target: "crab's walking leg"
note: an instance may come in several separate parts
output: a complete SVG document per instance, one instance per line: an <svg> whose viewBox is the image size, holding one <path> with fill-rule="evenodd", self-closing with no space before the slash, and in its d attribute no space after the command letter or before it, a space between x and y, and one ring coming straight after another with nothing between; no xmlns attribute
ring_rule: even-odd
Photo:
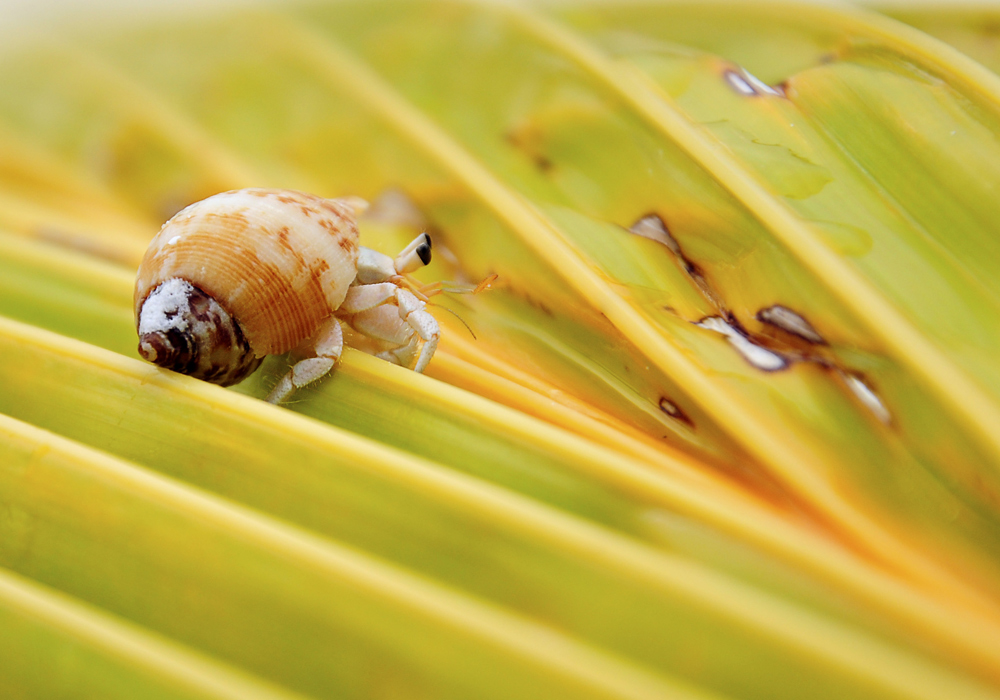
<svg viewBox="0 0 1000 700"><path fill-rule="evenodd" d="M355 330L391 346L376 356L402 366L409 366L419 344L419 353L414 370L421 373L425 369L435 351L440 335L438 323L425 309L425 303L409 291L392 285L372 284L353 287L340 311L347 307L351 312L361 308L349 317L349 321ZM391 285L393 292L388 293Z"/></svg>
<svg viewBox="0 0 1000 700"><path fill-rule="evenodd" d="M339 320L335 317L330 317L320 327L312 339L312 350L316 356L301 360L292 366L266 398L267 402L274 404L282 403L295 391L325 376L332 370L343 352L343 333Z"/></svg>
<svg viewBox="0 0 1000 700"><path fill-rule="evenodd" d="M425 304L407 290L399 289L396 293L396 297L400 316L420 338L423 342L418 359L414 367L414 371L420 373L426 368L434 354L440 337L440 330L437 321L430 313L425 310Z"/></svg>
<svg viewBox="0 0 1000 700"><path fill-rule="evenodd" d="M407 344L380 352L375 355L378 358L399 366L408 368L413 364L417 354L419 342L419 337L413 333L410 340Z"/></svg>

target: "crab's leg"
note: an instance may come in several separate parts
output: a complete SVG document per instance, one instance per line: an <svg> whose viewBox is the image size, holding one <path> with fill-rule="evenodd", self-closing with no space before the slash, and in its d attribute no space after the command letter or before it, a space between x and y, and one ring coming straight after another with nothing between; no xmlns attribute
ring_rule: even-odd
<svg viewBox="0 0 1000 700"><path fill-rule="evenodd" d="M291 367L266 398L267 403L277 404L286 400L295 391L325 376L332 370L343 352L343 332L339 321L335 316L325 320L312 339L312 350L315 356L301 360Z"/></svg>
<svg viewBox="0 0 1000 700"><path fill-rule="evenodd" d="M409 343L377 353L375 356L391 363L404 367L409 367L417 356L418 346L420 339L414 332Z"/></svg>
<svg viewBox="0 0 1000 700"><path fill-rule="evenodd" d="M403 346L410 342L414 332L403 319L403 315L394 304L385 304L368 309L350 317L349 322L354 329L364 335L395 347Z"/></svg>
<svg viewBox="0 0 1000 700"><path fill-rule="evenodd" d="M394 283L388 282L361 284L350 287L346 296L336 313L350 315L357 314L385 303L393 298L398 288Z"/></svg>
<svg viewBox="0 0 1000 700"><path fill-rule="evenodd" d="M400 316L420 338L423 342L419 356L413 370L418 373L423 371L429 363L436 349L440 336L440 328L435 318L425 310L425 304L408 291L400 288L396 293L396 297Z"/></svg>

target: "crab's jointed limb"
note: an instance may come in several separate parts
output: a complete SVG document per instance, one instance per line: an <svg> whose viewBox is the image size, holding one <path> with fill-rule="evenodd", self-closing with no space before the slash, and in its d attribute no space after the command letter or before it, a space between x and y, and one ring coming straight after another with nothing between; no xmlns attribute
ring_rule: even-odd
<svg viewBox="0 0 1000 700"><path fill-rule="evenodd" d="M281 403L295 391L323 377L331 371L341 356L344 342L340 321L348 323L354 330L376 341L375 356L422 373L431 359L439 342L440 331L437 321L425 308L425 302L403 286L406 282L405 275L430 262L430 237L421 233L394 259L365 247L360 248L356 278L340 306L302 349L312 356L296 363L266 398L269 403Z"/></svg>
<svg viewBox="0 0 1000 700"><path fill-rule="evenodd" d="M325 376L333 369L343 350L343 332L338 318L332 316L320 326L317 332L308 342L308 347L314 356L303 359L295 363L267 396L266 401L273 404L282 403L295 391Z"/></svg>

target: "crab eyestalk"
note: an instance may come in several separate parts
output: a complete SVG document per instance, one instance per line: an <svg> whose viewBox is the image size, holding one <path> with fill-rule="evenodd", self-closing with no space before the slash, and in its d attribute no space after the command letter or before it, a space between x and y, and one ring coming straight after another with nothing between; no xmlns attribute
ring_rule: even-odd
<svg viewBox="0 0 1000 700"><path fill-rule="evenodd" d="M414 271L430 263L432 246L430 236L425 233L418 236L402 251L397 256L394 261L394 268L400 274L406 274Z"/></svg>

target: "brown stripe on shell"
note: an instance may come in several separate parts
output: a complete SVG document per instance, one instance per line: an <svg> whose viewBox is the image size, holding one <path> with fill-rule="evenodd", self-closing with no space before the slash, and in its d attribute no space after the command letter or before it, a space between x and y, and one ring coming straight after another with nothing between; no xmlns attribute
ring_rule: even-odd
<svg viewBox="0 0 1000 700"><path fill-rule="evenodd" d="M357 273L358 235L352 207L346 204L295 191L252 189L221 193L188 207L164 225L152 242L140 266L135 291L136 312L153 287L173 277L186 279L222 304L238 321L257 356L287 352L305 340L341 303Z"/></svg>
<svg viewBox="0 0 1000 700"><path fill-rule="evenodd" d="M333 218L325 217L319 219L318 224L329 232L341 249L356 259L358 254L359 241L356 232L356 219L353 208L347 203L337 200L322 200L320 206L324 211L333 214ZM352 228L355 233L351 235Z"/></svg>

